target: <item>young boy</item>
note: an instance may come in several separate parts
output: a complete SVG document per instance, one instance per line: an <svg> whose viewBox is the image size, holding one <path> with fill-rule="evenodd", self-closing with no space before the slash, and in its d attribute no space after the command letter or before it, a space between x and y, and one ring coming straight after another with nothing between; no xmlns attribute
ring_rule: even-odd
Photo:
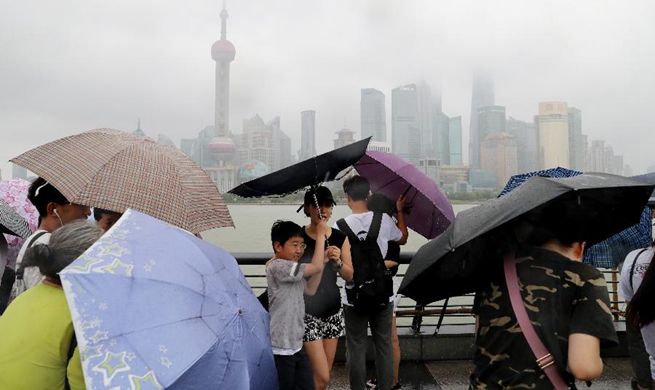
<svg viewBox="0 0 655 390"><path fill-rule="evenodd" d="M298 262L304 251L305 247L300 226L290 221L276 221L271 230L271 239L275 257L266 263L266 275L269 295L270 331L280 390L314 389L314 383L310 364L306 355L302 348L304 329L304 304L303 293L313 296L320 281L324 265L329 260L324 249L326 236L328 229L326 222L322 221L317 228L316 250L310 263L302 264Z"/></svg>
<svg viewBox="0 0 655 390"><path fill-rule="evenodd" d="M94 218L97 222L99 227L105 231L105 232L109 230L118 220L123 214L103 209L98 208L94 208L93 211Z"/></svg>

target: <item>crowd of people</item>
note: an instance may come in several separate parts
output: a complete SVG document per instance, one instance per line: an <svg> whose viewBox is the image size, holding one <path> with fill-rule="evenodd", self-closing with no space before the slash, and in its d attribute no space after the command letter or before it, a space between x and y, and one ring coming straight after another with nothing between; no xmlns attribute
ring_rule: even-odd
<svg viewBox="0 0 655 390"><path fill-rule="evenodd" d="M401 246L407 242L408 230L404 220L405 197L392 200L378 194L371 194L369 182L359 175L344 180L343 188L351 214L329 224L336 203L328 187L313 187L305 193L302 209L309 222L302 227L291 221L278 220L271 228L272 259L266 263L271 344L280 389L328 389L339 338L345 337L346 362L351 390L377 389L401 389L399 374L400 352L395 317L398 299L397 273ZM544 372L550 364L570 389L577 381L592 381L602 373L601 348L618 344L604 275L597 268L581 263L586 245L575 230L560 225L548 214L542 220L521 224L523 244L504 254L515 267L522 299L533 327L549 353L544 362L535 362L531 341L527 337L511 299L513 288L503 267L490 268L487 280L476 293L473 311L476 316L476 348L469 389L554 388L551 375ZM39 227L25 242L17 258L15 276L9 289L3 275L0 324L0 389L85 389L82 368L71 316L58 273L78 257L120 218L121 214L95 208L95 224L85 222L92 213L89 207L71 203L45 179L37 178L31 185L27 196L39 213ZM630 252L623 265L619 289L627 304L627 335L635 373L633 389L652 390L655 376L655 272L653 247ZM366 354L369 328L375 349L375 375L367 377Z"/></svg>

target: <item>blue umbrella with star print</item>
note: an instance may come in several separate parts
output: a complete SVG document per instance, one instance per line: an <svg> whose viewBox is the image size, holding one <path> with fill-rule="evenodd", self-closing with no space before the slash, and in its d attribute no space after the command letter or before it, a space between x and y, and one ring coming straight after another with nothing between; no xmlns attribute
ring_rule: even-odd
<svg viewBox="0 0 655 390"><path fill-rule="evenodd" d="M278 387L269 334L269 317L257 300L234 259L230 254L180 229L133 210L128 210L114 227L60 274L71 311L84 371L86 386L90 389L118 388L123 389L269 389Z"/></svg>

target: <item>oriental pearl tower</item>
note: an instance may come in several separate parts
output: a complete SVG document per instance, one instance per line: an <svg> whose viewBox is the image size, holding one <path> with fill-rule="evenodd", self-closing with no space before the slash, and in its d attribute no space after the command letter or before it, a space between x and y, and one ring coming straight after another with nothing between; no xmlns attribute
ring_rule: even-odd
<svg viewBox="0 0 655 390"><path fill-rule="evenodd" d="M211 52L212 58L216 62L215 79L215 118L214 125L215 135L208 145L209 152L215 159L218 166L224 166L233 159L235 152L235 147L234 143L229 136L229 87L230 63L234 60L236 51L234 46L226 37L226 27L228 15L224 1L222 10L220 14L221 20L221 37L212 45Z"/></svg>

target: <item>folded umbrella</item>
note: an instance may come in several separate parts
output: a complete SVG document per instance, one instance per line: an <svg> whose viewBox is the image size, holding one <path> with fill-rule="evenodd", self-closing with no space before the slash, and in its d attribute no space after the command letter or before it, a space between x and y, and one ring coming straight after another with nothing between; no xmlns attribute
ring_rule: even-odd
<svg viewBox="0 0 655 390"><path fill-rule="evenodd" d="M269 316L257 300L235 260L230 254L181 230L139 212L128 210L105 235L61 273L62 282L72 315L87 387L91 389L119 388L234 389L270 389L277 387L277 378L269 334Z"/></svg>
<svg viewBox="0 0 655 390"><path fill-rule="evenodd" d="M354 143L311 158L239 185L227 192L246 198L269 196L283 196L311 186L316 186L324 182L335 180L340 172L356 163L364 154L371 138L369 137Z"/></svg>
<svg viewBox="0 0 655 390"><path fill-rule="evenodd" d="M44 178L64 195L70 202L109 210L121 213L130 208L143 212L194 233L214 228L234 226L228 210L217 188L205 171L181 151L176 148L162 144L150 138L137 136L114 129L96 129L56 140L30 150L11 160Z"/></svg>
<svg viewBox="0 0 655 390"><path fill-rule="evenodd" d="M587 248L584 255L583 262L599 268L611 268L615 267L624 260L628 253L636 249L642 248L650 245L652 236L651 215L650 209L645 207L642 213L639 223L628 228L594 245ZM571 170L564 168L559 167L555 168L512 176L499 196L505 195L523 183L531 177L536 176L557 178L572 177L582 174L582 172ZM637 177L632 177L632 179L647 182L645 183L655 184L655 180L651 177L650 182L647 178L647 174Z"/></svg>
<svg viewBox="0 0 655 390"><path fill-rule="evenodd" d="M590 244L594 244L638 222L644 206L655 186L618 176L606 174L584 174L568 178L558 178L533 177L508 194L459 213L448 229L441 235L419 248L404 277L399 292L414 299L421 305L449 297L476 291L492 267L499 266L503 253L515 249L515 245L521 242L519 227L523 221L546 224L581 234L581 239Z"/></svg>
<svg viewBox="0 0 655 390"><path fill-rule="evenodd" d="M439 189L436 182L413 165L394 154L377 151L367 151L365 155L355 164L355 168L360 175L368 179L373 193L380 193L393 200L397 199L400 195L406 195L405 214L405 221L408 227L425 237L431 239L442 233L450 225L454 218L454 211L449 200Z"/></svg>

